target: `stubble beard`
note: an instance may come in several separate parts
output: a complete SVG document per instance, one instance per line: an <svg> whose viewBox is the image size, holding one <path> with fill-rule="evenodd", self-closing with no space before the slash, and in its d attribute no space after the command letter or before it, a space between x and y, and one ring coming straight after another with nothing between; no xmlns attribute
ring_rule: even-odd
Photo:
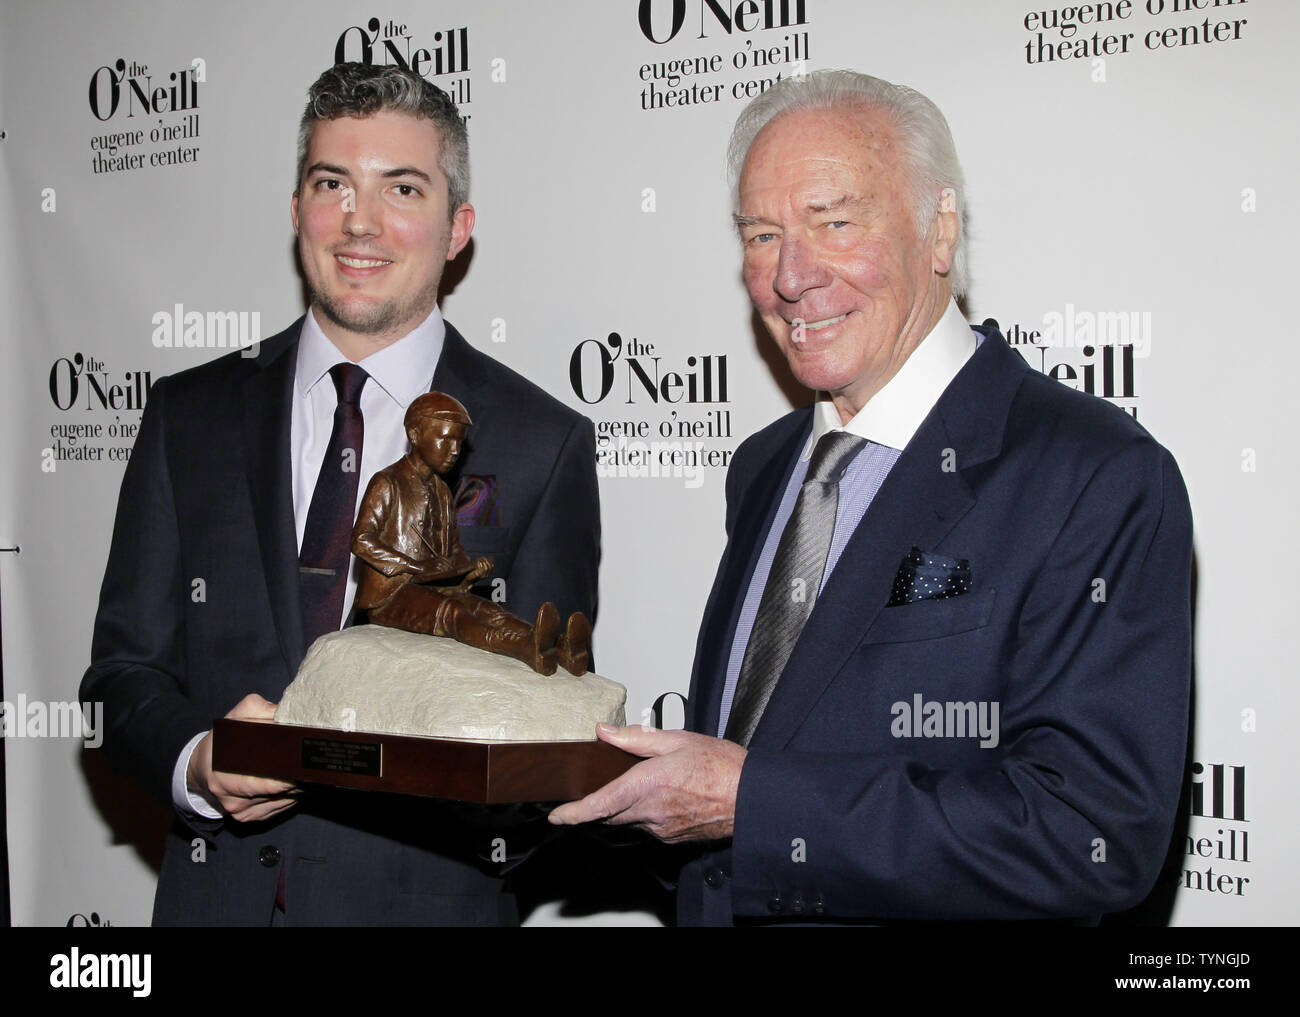
<svg viewBox="0 0 1300 1017"><path fill-rule="evenodd" d="M312 305L336 326L359 335L380 336L393 333L406 324L413 328L426 318L436 303L437 285L405 299L394 299L357 309L334 300L330 295L311 289Z"/></svg>

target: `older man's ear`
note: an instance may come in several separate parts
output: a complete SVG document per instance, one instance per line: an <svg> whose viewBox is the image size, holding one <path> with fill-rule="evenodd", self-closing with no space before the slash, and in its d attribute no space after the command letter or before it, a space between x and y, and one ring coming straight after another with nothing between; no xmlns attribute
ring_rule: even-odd
<svg viewBox="0 0 1300 1017"><path fill-rule="evenodd" d="M960 215L957 208L955 191L951 188L943 188L935 220L933 258L933 270L937 275L948 276L952 267L960 229Z"/></svg>

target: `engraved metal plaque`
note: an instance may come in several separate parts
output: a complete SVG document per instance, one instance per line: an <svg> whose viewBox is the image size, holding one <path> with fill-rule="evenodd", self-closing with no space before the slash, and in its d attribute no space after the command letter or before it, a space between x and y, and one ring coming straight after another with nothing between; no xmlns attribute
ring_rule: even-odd
<svg viewBox="0 0 1300 1017"><path fill-rule="evenodd" d="M301 741L301 764L303 769L338 773L361 774L374 777L382 777L382 744L357 743L337 738L317 738L303 737Z"/></svg>

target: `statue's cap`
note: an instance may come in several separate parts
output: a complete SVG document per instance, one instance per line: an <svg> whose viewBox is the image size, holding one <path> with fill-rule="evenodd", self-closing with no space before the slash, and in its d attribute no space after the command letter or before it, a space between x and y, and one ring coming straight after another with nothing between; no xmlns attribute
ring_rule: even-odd
<svg viewBox="0 0 1300 1017"><path fill-rule="evenodd" d="M409 430L421 419L428 417L453 421L469 426L472 422L467 410L458 400L444 393L438 392L429 392L415 399L407 409L404 419L404 427Z"/></svg>

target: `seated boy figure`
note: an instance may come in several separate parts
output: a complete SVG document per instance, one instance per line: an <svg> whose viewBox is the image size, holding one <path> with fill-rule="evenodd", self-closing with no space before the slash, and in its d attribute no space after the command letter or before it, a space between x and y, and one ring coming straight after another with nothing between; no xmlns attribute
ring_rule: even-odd
<svg viewBox="0 0 1300 1017"><path fill-rule="evenodd" d="M460 542L452 494L442 477L456 464L471 423L468 412L456 398L432 391L412 401L403 420L412 450L397 462L375 474L368 485L352 535L352 552L364 562L354 606L368 610L370 622L432 635L453 637L460 642L521 660L543 676L555 673L557 663L576 676L589 668L590 621L579 612L571 615L562 634L557 606L549 602L541 605L533 625L469 590L475 581L490 574L493 562L487 557L471 559Z"/></svg>

